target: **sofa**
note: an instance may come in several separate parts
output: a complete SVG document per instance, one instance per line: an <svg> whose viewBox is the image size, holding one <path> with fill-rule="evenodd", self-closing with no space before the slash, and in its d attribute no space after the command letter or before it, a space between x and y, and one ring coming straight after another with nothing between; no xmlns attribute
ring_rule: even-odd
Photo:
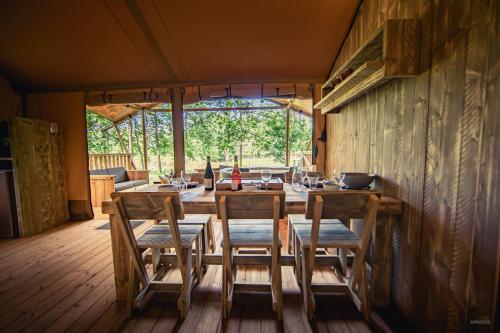
<svg viewBox="0 0 500 333"><path fill-rule="evenodd" d="M93 207L97 207L101 205L102 201L106 200L110 200L110 193L133 189L140 186L149 184L149 171L139 170L127 170L123 167L115 167L113 168L90 170L91 199Z"/></svg>

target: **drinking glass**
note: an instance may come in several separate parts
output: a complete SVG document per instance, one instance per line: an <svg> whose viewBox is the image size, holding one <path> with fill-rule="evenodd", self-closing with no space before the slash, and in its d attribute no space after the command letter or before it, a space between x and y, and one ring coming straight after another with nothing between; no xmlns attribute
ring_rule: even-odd
<svg viewBox="0 0 500 333"><path fill-rule="evenodd" d="M170 184L174 175L174 173L173 169L168 169L170 170L166 171L164 175L166 179L167 179Z"/></svg>
<svg viewBox="0 0 500 333"><path fill-rule="evenodd" d="M180 178L176 177L171 179L171 183L173 187L174 190L177 191L182 190L182 180Z"/></svg>
<svg viewBox="0 0 500 333"><path fill-rule="evenodd" d="M317 189L317 185L318 183L319 177L314 175L308 175L307 177L308 179L309 187L312 191L313 190Z"/></svg>
<svg viewBox="0 0 500 333"><path fill-rule="evenodd" d="M265 184L266 190L268 187L268 183L271 179L271 171L269 170L262 170L261 172L261 176L262 180Z"/></svg>
<svg viewBox="0 0 500 333"><path fill-rule="evenodd" d="M302 175L299 168L297 167L298 168L294 168L292 176L292 186L293 190L297 191L301 191L302 189Z"/></svg>
<svg viewBox="0 0 500 333"><path fill-rule="evenodd" d="M181 171L181 177L185 185L185 188L187 192L187 188L188 184L191 180L192 174L190 170L185 170Z"/></svg>
<svg viewBox="0 0 500 333"><path fill-rule="evenodd" d="M332 179L337 185L341 186L342 179L342 175L339 169L333 169L332 175Z"/></svg>
<svg viewBox="0 0 500 333"><path fill-rule="evenodd" d="M307 168L303 167L301 168L300 169L301 180L301 184L302 190L305 185L305 179L307 175Z"/></svg>

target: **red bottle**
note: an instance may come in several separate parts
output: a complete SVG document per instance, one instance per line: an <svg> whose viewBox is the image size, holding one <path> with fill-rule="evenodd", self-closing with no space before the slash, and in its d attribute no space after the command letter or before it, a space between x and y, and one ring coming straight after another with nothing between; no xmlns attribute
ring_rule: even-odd
<svg viewBox="0 0 500 333"><path fill-rule="evenodd" d="M236 191L241 189L241 174L238 165L238 160L237 156L234 156L234 165L231 178L231 190Z"/></svg>

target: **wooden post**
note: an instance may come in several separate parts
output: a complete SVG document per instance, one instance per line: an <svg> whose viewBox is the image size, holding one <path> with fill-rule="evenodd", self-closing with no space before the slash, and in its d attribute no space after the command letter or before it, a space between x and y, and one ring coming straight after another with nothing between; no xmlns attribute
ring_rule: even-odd
<svg viewBox="0 0 500 333"><path fill-rule="evenodd" d="M133 121L131 116L128 121L129 127L129 138L128 143L129 147L129 151L131 163L134 167L136 170L135 164L133 161Z"/></svg>
<svg viewBox="0 0 500 333"><path fill-rule="evenodd" d="M318 153L315 159L313 156L312 163L316 165L316 171L325 171L325 162L326 146L326 142L318 141L325 126L326 120L326 116L321 114L321 109L313 109L313 115L312 119L313 123L312 146L314 152L314 147L317 143ZM315 84L312 89L312 99L313 107L321 98L321 84Z"/></svg>
<svg viewBox="0 0 500 333"><path fill-rule="evenodd" d="M286 151L285 161L285 165L288 166L289 166L289 158L290 154L289 149L289 145L290 127L290 110L288 107L286 110L286 147L285 151Z"/></svg>
<svg viewBox="0 0 500 333"><path fill-rule="evenodd" d="M133 161L131 153L131 150L127 150L125 143L118 126L114 122L113 126L115 129L117 133L121 147L123 152L126 153L130 154L130 162L134 171L136 168L136 167ZM131 141L129 138L129 149L131 149Z"/></svg>
<svg viewBox="0 0 500 333"><path fill-rule="evenodd" d="M179 175L181 171L185 169L185 161L184 138L184 115L183 108L182 93L181 88L171 88L172 116L173 137L174 155L174 170L176 175Z"/></svg>
<svg viewBox="0 0 500 333"><path fill-rule="evenodd" d="M158 122L157 113L154 113L155 131L156 148L158 153L157 158L158 156L158 164L160 173L162 173L161 155L159 151L160 146L159 143L158 124Z"/></svg>
<svg viewBox="0 0 500 333"><path fill-rule="evenodd" d="M146 124L146 121L145 112L143 109L141 113L142 118L142 122L143 142L143 152L144 170L148 170L148 163L147 144Z"/></svg>
<svg viewBox="0 0 500 333"><path fill-rule="evenodd" d="M243 164L242 162L243 146L243 133L242 114L242 110L239 110L239 114L240 130L240 138L239 157L239 164L240 168Z"/></svg>
<svg viewBox="0 0 500 333"><path fill-rule="evenodd" d="M102 132L104 132L105 140L105 152L108 153L109 153L109 140L108 131L106 130L104 131Z"/></svg>

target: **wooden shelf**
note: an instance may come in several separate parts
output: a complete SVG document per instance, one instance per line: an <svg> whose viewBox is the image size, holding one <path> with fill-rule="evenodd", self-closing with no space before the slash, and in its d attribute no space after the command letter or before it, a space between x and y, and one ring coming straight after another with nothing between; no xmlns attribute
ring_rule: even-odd
<svg viewBox="0 0 500 333"><path fill-rule="evenodd" d="M0 157L0 161L11 161L14 160L10 157Z"/></svg>
<svg viewBox="0 0 500 333"><path fill-rule="evenodd" d="M331 82L345 70L349 68L355 69L359 67L368 61L375 61L382 60L383 50L383 28L381 28L375 32L365 45L357 51L355 53L350 59L349 61L345 63L334 72L331 74L329 79L323 84L322 89L332 88Z"/></svg>
<svg viewBox="0 0 500 333"><path fill-rule="evenodd" d="M391 79L398 77L406 77L418 75L419 71L421 24L421 19L392 19L386 21L382 27L374 33L370 39L359 49L353 54L351 58L339 67L322 86L322 99L313 107L321 109L323 114L335 110ZM333 87L333 81L348 69L355 69L349 76Z"/></svg>
<svg viewBox="0 0 500 333"><path fill-rule="evenodd" d="M367 88L372 88L374 84L378 83L377 85L381 84L380 80L384 78L385 68L383 62L367 62L362 65L348 77L339 84L319 102L314 107L318 108L330 110L345 104L356 97L361 91L361 85L365 86L364 90L367 91Z"/></svg>

